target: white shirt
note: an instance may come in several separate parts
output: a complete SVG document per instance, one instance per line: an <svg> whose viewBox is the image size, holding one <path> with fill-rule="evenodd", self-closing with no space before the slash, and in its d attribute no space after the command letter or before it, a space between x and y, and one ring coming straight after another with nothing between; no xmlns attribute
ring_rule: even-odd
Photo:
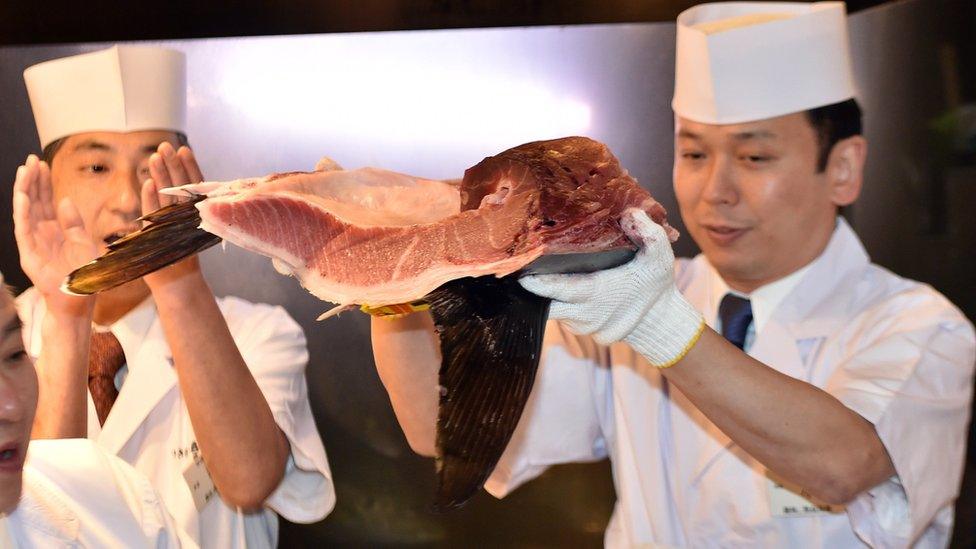
<svg viewBox="0 0 976 549"><path fill-rule="evenodd" d="M217 301L244 360L260 388L280 429L287 437L291 451L283 481L267 501L264 512L246 513L228 506L218 497L213 497L199 509L183 472L201 470L193 466L199 456L196 438L177 381L171 357L153 302L149 299L110 327L125 352L127 367L123 385L104 426L100 427L91 398L89 404L88 435L111 453L116 454L150 479L179 526L204 548L271 548L277 545L278 527L276 512L292 522L307 523L323 519L335 505L335 494L328 461L309 406L305 373L308 356L303 332L281 307L250 303L236 297L221 298ZM40 352L43 305L32 289L18 297L18 308L24 324L25 345L35 357Z"/></svg>
<svg viewBox="0 0 976 549"><path fill-rule="evenodd" d="M177 548L181 546L180 534L147 479L121 460L107 454L93 442L82 439L68 440L39 440L31 442L23 475L23 493L18 505L0 527L0 547L29 548L66 547L102 548L112 547L141 548ZM182 547L196 547L192 541L184 538Z"/></svg>
<svg viewBox="0 0 976 549"><path fill-rule="evenodd" d="M871 263L851 228L841 219L828 246L761 323L748 354L784 373L822 388L872 423L891 457L898 475L860 495L842 511L808 516L775 516L766 469L729 439L652 366L623 343L603 348L588 338L576 336L550 322L536 384L518 428L485 489L500 497L555 463L611 458L618 501L604 540L608 547L661 546L702 547L897 547L943 547L948 543L964 460L976 348L972 324L949 302L928 286L901 278ZM675 281L686 297L714 328L723 292L715 290L711 265L702 256L680 263Z"/></svg>
<svg viewBox="0 0 976 549"><path fill-rule="evenodd" d="M744 349L748 351L755 340L756 333L763 329L775 309L786 296L790 294L813 264L809 264L783 278L756 289L750 294L745 294L731 289L720 275L714 269L708 268L705 274L708 278L709 290L713 296L722 296L728 293L744 298L749 299L754 321L749 324L743 344ZM713 320L708 324L721 334L722 324L717 311L721 301L719 297L719 301L715 306L714 310L704 311L703 315Z"/></svg>

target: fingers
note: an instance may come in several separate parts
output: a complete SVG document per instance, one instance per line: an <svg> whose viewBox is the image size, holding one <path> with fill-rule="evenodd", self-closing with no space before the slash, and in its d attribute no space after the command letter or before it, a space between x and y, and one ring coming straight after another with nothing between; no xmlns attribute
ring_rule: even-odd
<svg viewBox="0 0 976 549"><path fill-rule="evenodd" d="M142 215L144 216L157 210L161 207L160 202L160 195L158 192L159 185L151 178L144 181L141 190Z"/></svg>
<svg viewBox="0 0 976 549"><path fill-rule="evenodd" d="M160 152L151 154L149 161L150 178L155 181L157 185L163 188L174 186L168 169ZM163 147L160 144L160 149Z"/></svg>
<svg viewBox="0 0 976 549"><path fill-rule="evenodd" d="M13 217L16 242L21 255L25 255L35 248L35 244L33 225L30 218L30 209L31 203L28 195L21 191L15 191L13 198ZM25 167L21 166L19 172Z"/></svg>
<svg viewBox="0 0 976 549"><path fill-rule="evenodd" d="M163 142L159 146L156 154L160 155L168 173L169 177L168 186L179 186L191 183L190 178L184 166L182 161L171 144L167 142ZM158 185L167 181L155 178ZM160 188L165 188L161 185Z"/></svg>
<svg viewBox="0 0 976 549"><path fill-rule="evenodd" d="M176 151L168 141L160 144L156 152L151 155L149 161L150 176L155 183L155 192L157 193L163 189L201 182L204 178L195 157L189 147L182 146ZM155 197L154 208L143 208L144 214L179 201L177 197L165 195ZM147 195L143 195L144 201Z"/></svg>
<svg viewBox="0 0 976 549"><path fill-rule="evenodd" d="M552 320L556 320L560 321L572 318L576 308L574 304L570 304L557 301L553 301L550 305L547 319Z"/></svg>
<svg viewBox="0 0 976 549"><path fill-rule="evenodd" d="M54 204L53 188L51 180L51 171L47 162L39 162L38 186L39 190L38 193L41 205L44 210L44 217L48 219L54 219L56 215Z"/></svg>
<svg viewBox="0 0 976 549"><path fill-rule="evenodd" d="M24 164L17 169L13 192L13 214L15 237L22 259L33 255L38 248L37 233L42 222L53 217L47 219L45 209L41 204L41 193L39 181L42 164L34 154L28 156Z"/></svg>
<svg viewBox="0 0 976 549"><path fill-rule="evenodd" d="M598 274L554 274L525 276L519 279L519 283L528 291L540 296L567 303L578 303L591 298L596 290Z"/></svg>
<svg viewBox="0 0 976 549"><path fill-rule="evenodd" d="M159 190L175 186L180 184L174 182L172 175L162 153L158 152L151 155L149 161L150 179L144 181L141 189L142 205L142 216L154 211L165 205L169 205L176 200L172 197L161 197L158 193ZM146 183L152 182L153 186L151 195L147 194ZM172 147L167 143L160 144L159 150L163 152L165 144L172 151Z"/></svg>
<svg viewBox="0 0 976 549"><path fill-rule="evenodd" d="M23 166L24 170L19 175L15 189L25 193L32 202L36 201L39 195L36 183L39 169L37 157L31 153L27 158Z"/></svg>
<svg viewBox="0 0 976 549"><path fill-rule="evenodd" d="M621 217L620 221L621 229L634 243L643 248L651 247L655 242L669 242L667 235L663 227L651 219L644 210L637 208L627 208Z"/></svg>
<svg viewBox="0 0 976 549"><path fill-rule="evenodd" d="M13 188L13 195L22 194L27 195L29 182L28 181L28 169L26 165L22 165L17 168Z"/></svg>
<svg viewBox="0 0 976 549"><path fill-rule="evenodd" d="M194 154L190 148L186 146L181 146L177 152L179 158L189 179L187 183L198 183L203 181L204 179Z"/></svg>
<svg viewBox="0 0 976 549"><path fill-rule="evenodd" d="M68 250L67 258L70 264L70 268L77 268L94 259L97 253L96 248L85 228L83 219L73 202L66 198L59 202L57 209L57 219L62 231L64 243L71 243L71 245L63 244Z"/></svg>

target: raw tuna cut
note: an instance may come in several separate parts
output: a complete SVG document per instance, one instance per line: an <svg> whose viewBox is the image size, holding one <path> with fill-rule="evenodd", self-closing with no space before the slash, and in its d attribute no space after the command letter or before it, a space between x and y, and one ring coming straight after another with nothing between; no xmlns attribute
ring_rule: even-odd
<svg viewBox="0 0 976 549"><path fill-rule="evenodd" d="M421 299L428 303L439 335L442 360L437 435L438 490L434 507L445 510L463 504L485 483L513 433L533 385L550 301L525 291L517 282L518 273L546 267L547 272L575 272L608 265L580 262L579 257L625 257L636 248L619 228L620 217L627 208L641 208L676 237L676 232L666 225L665 210L626 172L605 145L582 136L524 144L488 158L466 171L460 183L427 180L372 168L283 174L224 183L205 183L184 187L194 198L148 215L149 226L112 244L106 255L72 274L66 285L72 292L93 293L133 280L223 239L272 258L278 270L295 276L316 297L339 304L400 304Z"/></svg>
<svg viewBox="0 0 976 549"><path fill-rule="evenodd" d="M309 292L330 303L382 305L418 300L448 280L471 276L512 274L542 255L605 251L633 247L616 222L627 207L643 208L656 222L665 223L665 210L624 171L606 146L586 138L574 137L526 144L488 158L468 170L460 185L421 179L378 169L278 174L259 179L246 179L223 184L206 183L189 187L188 191L208 191L195 205L200 215L199 229L245 248L273 258L277 269L297 277ZM94 287L87 284L95 270L83 270L68 283L71 290L82 293L105 290L104 283L124 283L102 276ZM107 254L132 245L122 240ZM154 242L153 258L166 259L159 251ZM145 263L148 258L131 258L128 262Z"/></svg>

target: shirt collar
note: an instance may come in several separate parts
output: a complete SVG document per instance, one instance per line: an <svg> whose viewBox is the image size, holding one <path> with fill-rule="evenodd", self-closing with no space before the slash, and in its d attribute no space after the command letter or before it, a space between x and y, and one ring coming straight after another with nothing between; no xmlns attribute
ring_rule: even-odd
<svg viewBox="0 0 976 549"><path fill-rule="evenodd" d="M777 308L783 301L796 287L803 277L820 258L827 252L822 253L804 266L784 277L758 288L748 295L731 289L709 262L708 271L710 294L715 297L715 309L709 312L712 316L712 326L718 326L718 304L724 295L728 293L749 299L751 303L755 333L760 333ZM844 231L851 232L843 218L838 217L832 239Z"/></svg>
<svg viewBox="0 0 976 549"><path fill-rule="evenodd" d="M778 305L790 294L810 268L813 261L798 270L780 279L754 290L749 296L751 303L756 332L760 333Z"/></svg>
<svg viewBox="0 0 976 549"><path fill-rule="evenodd" d="M154 302L148 295L146 299L110 326L94 325L94 331L111 331L119 341L127 358L127 363L136 355L154 322L156 317L156 310Z"/></svg>

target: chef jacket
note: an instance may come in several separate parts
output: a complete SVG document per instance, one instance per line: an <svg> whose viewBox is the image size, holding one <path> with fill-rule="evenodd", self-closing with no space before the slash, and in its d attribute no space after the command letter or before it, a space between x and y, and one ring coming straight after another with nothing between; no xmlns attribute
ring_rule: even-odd
<svg viewBox="0 0 976 549"><path fill-rule="evenodd" d="M948 542L963 468L976 348L972 324L948 301L929 286L897 276L872 263L850 226L841 218L824 252L795 276L752 292L755 320L748 354L778 371L821 388L872 423L894 464L896 475L859 495L844 508L818 509L811 504L783 503L784 490L762 465L730 440L654 367L624 343L602 346L551 321L548 326L536 385L509 446L485 487L499 498L556 463L610 458L618 499L604 539L607 547L662 546L699 547L898 547L944 547ZM704 256L676 264L676 284L712 327L718 328L717 311L726 288Z"/></svg>
<svg viewBox="0 0 976 549"><path fill-rule="evenodd" d="M291 446L283 480L259 512L249 513L230 507L206 488L209 477L202 463L194 431L178 385L171 355L153 301L149 298L110 327L122 346L128 364L116 379L124 382L112 410L101 427L89 394L88 435L108 451L117 455L148 477L179 526L204 548L271 548L277 545L278 523L275 512L293 522L306 523L323 519L335 505L335 495L329 464L311 412L304 373L308 357L303 331L282 308L252 303L231 296L217 301L239 350L269 406L275 420ZM41 328L44 311L43 302L32 288L18 298L18 308L23 321L26 347L35 358L41 350ZM189 486L200 482L195 493Z"/></svg>
<svg viewBox="0 0 976 549"><path fill-rule="evenodd" d="M16 548L80 547L91 548L117 547L136 548L179 548L181 541L177 529L148 480L123 461L106 453L92 441L81 439L31 441L23 474L23 494L17 506L0 527L0 545L3 549ZM196 547L191 540L183 539L183 548Z"/></svg>

